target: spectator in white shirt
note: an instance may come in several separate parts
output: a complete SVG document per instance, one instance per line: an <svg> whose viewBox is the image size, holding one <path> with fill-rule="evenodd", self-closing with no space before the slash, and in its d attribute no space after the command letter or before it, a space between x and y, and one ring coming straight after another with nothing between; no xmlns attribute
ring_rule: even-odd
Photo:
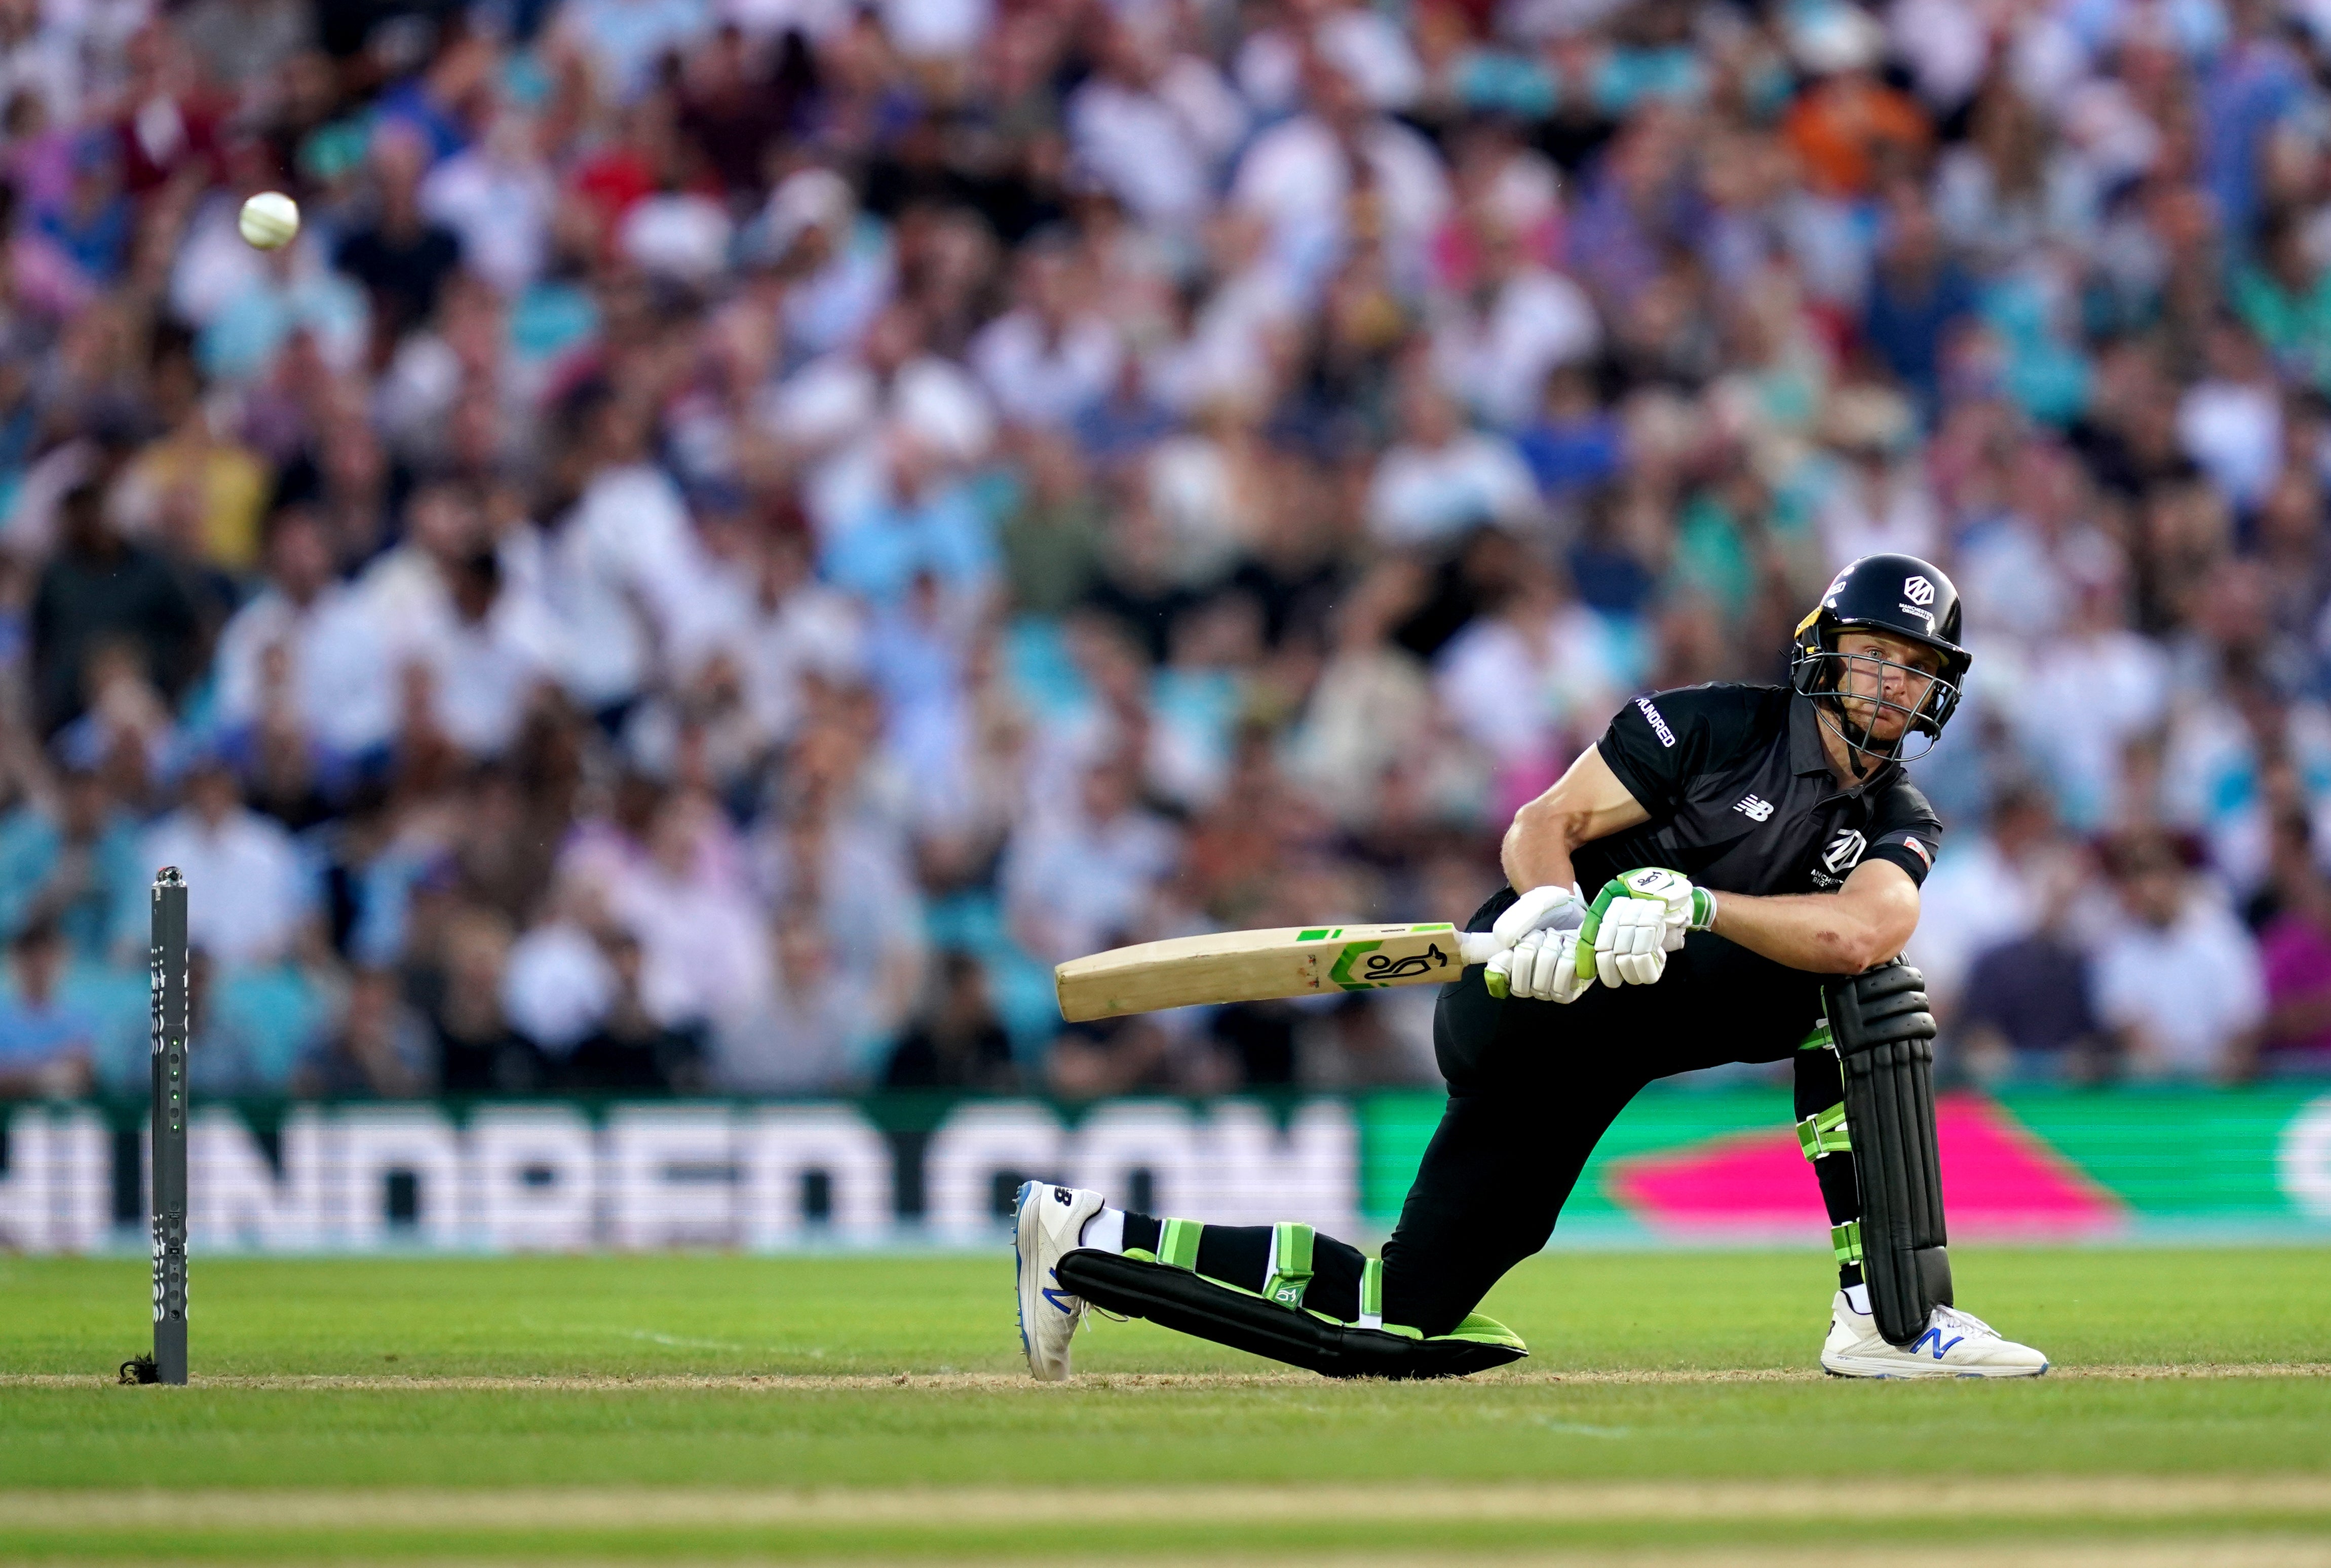
<svg viewBox="0 0 2331 1568"><path fill-rule="evenodd" d="M893 294L898 280L895 247L884 223L861 210L850 183L829 168L813 166L797 171L778 185L761 211L740 234L739 250L747 262L775 269L785 283L778 316L789 350L802 356L823 355L856 343Z"/></svg>
<svg viewBox="0 0 2331 1568"><path fill-rule="evenodd" d="M2270 358L2248 329L2230 318L2212 329L2208 345L2208 376L2192 385L2178 402L2176 433L2186 451L2239 510L2248 511L2264 499L2282 467L2282 402Z"/></svg>
<svg viewBox="0 0 2331 1568"><path fill-rule="evenodd" d="M1504 768L1560 766L1576 748L1562 742L1582 743L1605 726L1627 690L1613 655L1611 632L1598 613L1575 602L1558 574L1508 539L1498 539L1496 590L1502 601L1467 624L1435 657L1434 689L1458 728Z"/></svg>
<svg viewBox="0 0 2331 1568"><path fill-rule="evenodd" d="M679 794L664 804L649 833L648 856L630 861L607 888L607 906L614 919L638 937L644 959L641 994L649 1012L660 1025L679 1027L734 1022L765 1004L769 992L768 950L761 911L734 875L735 854L709 841L729 832L717 808L699 799Z"/></svg>
<svg viewBox="0 0 2331 1568"><path fill-rule="evenodd" d="M618 228L617 243L623 255L652 277L699 289L709 288L728 266L735 226L723 203L699 191L667 189L648 195L628 206Z"/></svg>
<svg viewBox="0 0 2331 1568"><path fill-rule="evenodd" d="M616 978L590 927L561 914L537 925L512 946L502 976L500 995L503 1010L513 1027L536 1047L553 1058L563 1058L599 1026L615 1000Z"/></svg>
<svg viewBox="0 0 2331 1568"><path fill-rule="evenodd" d="M472 550L484 527L478 508L467 489L449 483L432 483L416 490L405 506L404 536L395 546L372 559L358 580L356 590L370 620L401 649L441 613L452 568Z"/></svg>
<svg viewBox="0 0 2331 1568"><path fill-rule="evenodd" d="M766 540L763 546L752 610L735 639L747 703L764 733L779 744L790 737L800 724L806 708L805 682L816 678L840 683L863 674L867 658L865 614L861 603L816 580L809 540L800 533L785 533Z"/></svg>
<svg viewBox="0 0 2331 1568"><path fill-rule="evenodd" d="M1242 157L1232 185L1230 203L1270 223L1276 260L1308 295L1329 277L1346 252L1355 185L1369 185L1386 252L1400 281L1422 280L1425 243L1449 208L1451 195L1439 154L1421 135L1388 117L1374 113L1347 73L1315 58L1305 76L1309 112L1281 122L1256 137ZM1365 182L1355 179L1355 167L1365 167Z"/></svg>
<svg viewBox="0 0 2331 1568"><path fill-rule="evenodd" d="M1246 131L1247 110L1211 63L1194 55L1172 53L1163 11L1137 9L1115 12L1104 32L1099 70L1070 97L1065 113L1074 153L1084 169L1111 191L1143 222L1166 233L1193 235L1213 204L1214 171Z"/></svg>
<svg viewBox="0 0 2331 1568"><path fill-rule="evenodd" d="M777 387L760 413L768 436L808 469L802 493L805 508L823 536L880 497L891 480L884 436L901 428L949 467L967 467L986 456L994 440L995 412L981 383L957 364L925 350L923 315L910 304L896 301L877 315L860 343L814 358Z"/></svg>
<svg viewBox="0 0 2331 1568"><path fill-rule="evenodd" d="M2076 829L2093 832L2146 803L2121 798L2128 787L2122 763L2129 742L2157 730L2167 714L2170 661L2159 644L2129 629L2126 592L2118 581L2081 583L2062 614L2060 634L2039 644L2022 679L1997 689L2025 751L2045 766L2063 816ZM2071 712L2079 715L2079 723L2063 722Z"/></svg>
<svg viewBox="0 0 2331 1568"><path fill-rule="evenodd" d="M994 11L989 0L880 0L875 8L890 43L903 58L930 66L964 63L991 30Z"/></svg>
<svg viewBox="0 0 2331 1568"><path fill-rule="evenodd" d="M507 299L513 299L541 274L547 255L549 227L557 199L557 186L539 154L536 125L525 116L507 108L498 113L485 137L431 169L417 192L423 214L459 235L463 264Z"/></svg>
<svg viewBox="0 0 2331 1568"><path fill-rule="evenodd" d="M1111 757L1087 769L1072 810L1055 821L1025 822L1013 840L1002 870L1007 912L1023 946L1047 964L1099 950L1138 931L1151 912L1154 893L1179 860L1180 836L1169 823L1140 804L1136 794L1138 775L1128 762Z"/></svg>
<svg viewBox="0 0 2331 1568"><path fill-rule="evenodd" d="M775 979L764 1006L715 1033L711 1073L716 1087L728 1093L763 1095L833 1093L863 1079L872 1041L865 1037L870 1014L850 973L837 959L812 909L783 912L772 925Z"/></svg>
<svg viewBox="0 0 2331 1568"><path fill-rule="evenodd" d="M560 656L557 628L536 600L506 585L499 558L491 550L479 549L454 566L443 608L414 643L413 657L429 671L437 727L472 757L489 758L500 756L514 740L538 690L555 681Z"/></svg>
<svg viewBox="0 0 2331 1568"><path fill-rule="evenodd" d="M307 736L341 757L355 757L386 745L395 721L391 646L364 598L333 580L330 546L316 516L303 508L290 508L272 519L268 546L269 585L231 619L221 634L216 658L216 717L227 728L256 724L262 715L262 666L268 650L281 647L288 660L293 709Z"/></svg>
<svg viewBox="0 0 2331 1568"><path fill-rule="evenodd" d="M1115 383L1123 350L1116 331L1103 316L1083 308L1081 280L1068 242L1057 238L1032 242L1019 265L1019 307L991 323L970 344L968 358L1006 418L1026 425L1062 425L1106 396Z"/></svg>
<svg viewBox="0 0 2331 1568"><path fill-rule="evenodd" d="M577 394L566 412L562 465L574 474L573 501L539 530L527 529L504 539L503 565L514 580L534 591L557 626L562 679L568 692L587 710L602 711L631 702L653 676L659 646L713 604L697 539L679 489L664 470L647 460L645 413L595 386Z"/></svg>
<svg viewBox="0 0 2331 1568"><path fill-rule="evenodd" d="M1496 525L1524 534L1535 533L1541 519L1538 494L1528 469L1510 442L1494 433L1466 429L1454 400L1423 376L1413 376L1402 400L1402 438L1380 461L1367 493L1368 527L1379 541L1398 547L1444 546L1480 525Z"/></svg>
<svg viewBox="0 0 2331 1568"><path fill-rule="evenodd" d="M1426 73L1409 30L1387 12L1353 0L1331 0L1291 8L1288 23L1257 31L1243 43L1234 62L1240 88L1258 112L1273 117L1294 106L1307 54L1316 53L1350 78L1364 99L1375 109L1399 112L1409 108L1423 90Z"/></svg>
<svg viewBox="0 0 2331 1568"><path fill-rule="evenodd" d="M1593 358L1602 337L1594 306L1575 281L1529 260L1519 237L1503 223L1486 221L1475 224L1483 252L1476 277L1463 294L1441 296L1431 310L1431 355L1443 388L1466 401L1481 418L1504 430L1516 431L1534 421L1540 412L1546 376L1553 369Z"/></svg>
<svg viewBox="0 0 2331 1568"><path fill-rule="evenodd" d="M2115 844L2108 860L2123 918L2100 944L2095 955L2098 1014L2116 1033L2132 1074L2146 1078L2219 1079L2240 1075L2250 1059L2267 1003L2261 966L2253 939L2224 903L2193 879L2175 841L2158 832L2140 832Z"/></svg>
<svg viewBox="0 0 2331 1568"><path fill-rule="evenodd" d="M1993 801L1985 830L1952 843L1922 887L1920 921L1908 955L1927 977L1928 993L1938 1013L1947 1015L1955 1007L1974 959L1988 950L2032 932L2041 917L2041 879L2069 856L2069 847L2059 833L2047 795L2035 786L2010 785Z"/></svg>
<svg viewBox="0 0 2331 1568"><path fill-rule="evenodd" d="M178 867L189 885L189 941L228 966L273 962L289 954L315 908L316 888L286 829L243 806L235 777L221 758L206 756L196 761L186 782L185 805L158 822L146 839L144 862L148 870L167 865Z"/></svg>
<svg viewBox="0 0 2331 1568"><path fill-rule="evenodd" d="M796 803L785 822L769 823L759 849L759 874L765 906L794 912L810 911L828 940L829 961L860 1006L862 1040L890 1040L904 1023L923 985L927 957L922 911L911 871L899 839L864 821L836 821L823 804L806 800Z"/></svg>

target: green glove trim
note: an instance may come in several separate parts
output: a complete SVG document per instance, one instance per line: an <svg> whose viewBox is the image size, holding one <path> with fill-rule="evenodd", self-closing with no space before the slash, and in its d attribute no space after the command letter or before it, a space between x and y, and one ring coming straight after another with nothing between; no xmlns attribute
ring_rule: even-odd
<svg viewBox="0 0 2331 1568"><path fill-rule="evenodd" d="M1578 980L1584 983L1596 978L1594 945L1603 917L1615 898L1631 896L1622 879L1614 878L1608 881L1593 900L1578 931L1574 952L1574 968Z"/></svg>

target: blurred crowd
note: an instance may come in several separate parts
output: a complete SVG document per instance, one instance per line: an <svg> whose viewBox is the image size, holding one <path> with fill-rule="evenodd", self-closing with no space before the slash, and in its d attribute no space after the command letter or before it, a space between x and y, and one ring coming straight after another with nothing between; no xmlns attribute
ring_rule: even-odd
<svg viewBox="0 0 2331 1568"><path fill-rule="evenodd" d="M1956 575L1975 659L1965 707L1918 777L1951 825L1917 941L1961 1074L2070 1081L2331 1071L2331 5L2286 0L0 0L0 1093L132 1092L144 1083L146 884L167 862L192 884L197 1090L262 1095L814 1092L882 1087L1106 1093L1432 1082L1429 990L1059 1028L1048 966L1110 944L1215 927L1465 917L1496 887L1498 832L1640 689L1782 675L1787 634L1837 565L1877 548L1925 555ZM297 242L263 253L237 237L239 203L273 188L303 205Z"/></svg>

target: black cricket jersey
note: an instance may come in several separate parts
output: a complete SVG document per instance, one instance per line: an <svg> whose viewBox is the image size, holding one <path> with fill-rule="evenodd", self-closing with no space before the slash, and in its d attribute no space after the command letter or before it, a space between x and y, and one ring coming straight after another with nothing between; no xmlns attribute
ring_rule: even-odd
<svg viewBox="0 0 2331 1568"><path fill-rule="evenodd" d="M1649 813L1647 823L1578 847L1572 856L1579 885L1590 898L1610 878L1640 867L1665 867L1717 891L1765 896L1833 890L1865 858L1889 860L1922 884L1938 850L1942 827L1931 806L1897 764L1884 764L1852 789L1841 789L1828 768L1813 701L1782 687L1714 682L1635 698L1613 720L1597 747L1607 765Z"/></svg>

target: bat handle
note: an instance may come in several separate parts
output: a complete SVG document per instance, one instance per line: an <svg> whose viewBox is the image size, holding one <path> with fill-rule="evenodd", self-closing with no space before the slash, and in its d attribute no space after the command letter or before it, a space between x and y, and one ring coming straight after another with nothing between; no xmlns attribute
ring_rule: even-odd
<svg viewBox="0 0 2331 1568"><path fill-rule="evenodd" d="M1463 964L1468 966L1485 964L1503 948L1492 933L1485 932L1459 932L1457 939Z"/></svg>

